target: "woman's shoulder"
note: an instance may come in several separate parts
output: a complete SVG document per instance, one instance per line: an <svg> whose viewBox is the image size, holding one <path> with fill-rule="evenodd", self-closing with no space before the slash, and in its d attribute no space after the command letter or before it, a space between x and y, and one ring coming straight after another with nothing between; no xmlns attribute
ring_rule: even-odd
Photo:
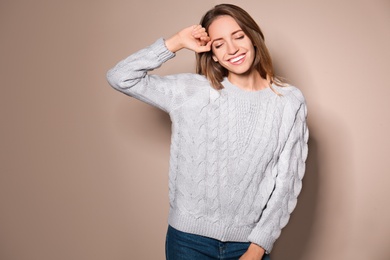
<svg viewBox="0 0 390 260"><path fill-rule="evenodd" d="M281 86L274 85L275 90L279 93L280 93L282 97L283 97L291 102L300 104L305 103L305 98L302 92L298 87L288 84L284 84Z"/></svg>

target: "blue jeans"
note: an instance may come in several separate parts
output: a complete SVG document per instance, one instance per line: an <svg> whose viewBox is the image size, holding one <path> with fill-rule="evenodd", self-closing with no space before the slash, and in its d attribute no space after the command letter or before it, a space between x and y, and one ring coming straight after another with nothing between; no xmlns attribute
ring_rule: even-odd
<svg viewBox="0 0 390 260"><path fill-rule="evenodd" d="M166 239L166 260L171 260L237 260L245 253L251 242L222 242L218 240L206 237L179 231L170 226L168 228ZM263 260L270 260L269 255L264 255Z"/></svg>

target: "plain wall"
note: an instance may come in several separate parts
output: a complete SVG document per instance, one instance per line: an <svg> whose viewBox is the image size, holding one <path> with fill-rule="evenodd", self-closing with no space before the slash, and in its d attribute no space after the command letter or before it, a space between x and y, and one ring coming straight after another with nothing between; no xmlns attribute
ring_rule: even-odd
<svg viewBox="0 0 390 260"><path fill-rule="evenodd" d="M197 23L205 11L221 1L200 0L196 1L158 0L133 1L125 0L96 1L0 0L0 68L1 82L0 105L1 120L0 137L0 260L123 259L164 259L164 247L168 208L168 172L170 125L168 116L158 110L111 89L105 79L106 71L131 53L154 42L158 37L168 37L183 27ZM389 156L390 138L389 96L390 47L390 0L313 1L309 0L285 1L238 0L229 2L239 4L253 16L263 30L278 73L300 88L306 96L309 111L310 149L303 189L289 224L284 230L273 251L273 260L319 260L338 259L349 260L390 260ZM182 51L155 73L163 74L194 72L194 54L188 51Z"/></svg>

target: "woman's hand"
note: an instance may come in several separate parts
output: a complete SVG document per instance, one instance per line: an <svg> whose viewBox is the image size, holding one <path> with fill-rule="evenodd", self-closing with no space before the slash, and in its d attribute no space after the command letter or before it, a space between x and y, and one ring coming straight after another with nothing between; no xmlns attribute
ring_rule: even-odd
<svg viewBox="0 0 390 260"><path fill-rule="evenodd" d="M261 260L264 255L265 251L263 248L253 243L252 242L248 249L239 259L240 260Z"/></svg>
<svg viewBox="0 0 390 260"><path fill-rule="evenodd" d="M181 49L184 48L191 50L198 53L210 51L211 47L211 43L210 38L207 33L205 29L199 25L194 25L184 29L177 33L173 36L165 41L165 43L168 49L173 52L176 52Z"/></svg>

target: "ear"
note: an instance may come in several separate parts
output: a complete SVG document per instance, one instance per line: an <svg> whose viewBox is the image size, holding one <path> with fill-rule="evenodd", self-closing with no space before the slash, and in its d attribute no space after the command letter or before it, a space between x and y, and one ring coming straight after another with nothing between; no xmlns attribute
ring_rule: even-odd
<svg viewBox="0 0 390 260"><path fill-rule="evenodd" d="M212 59L216 62L218 62L218 60L216 56L214 55L212 55Z"/></svg>

